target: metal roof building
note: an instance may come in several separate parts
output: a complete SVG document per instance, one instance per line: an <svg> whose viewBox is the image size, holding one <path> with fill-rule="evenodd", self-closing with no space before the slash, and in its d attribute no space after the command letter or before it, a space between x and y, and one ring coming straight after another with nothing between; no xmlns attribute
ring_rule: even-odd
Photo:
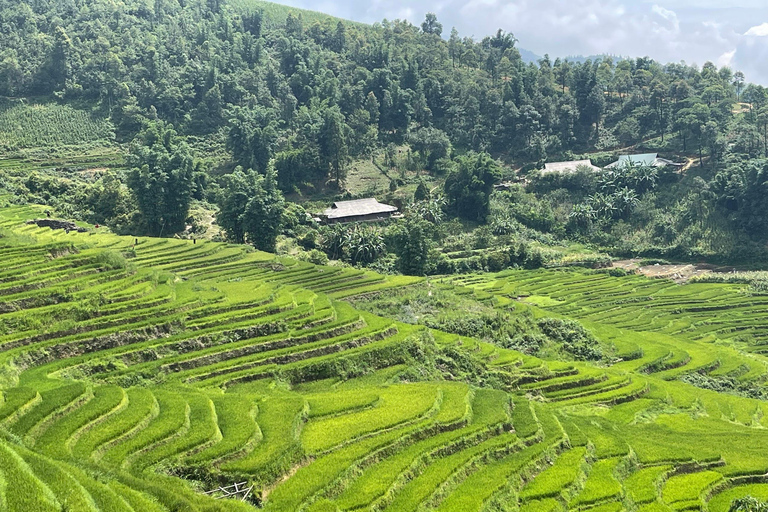
<svg viewBox="0 0 768 512"><path fill-rule="evenodd" d="M334 202L332 207L325 210L323 215L328 223L374 221L386 220L398 211L397 207L380 203L374 198L368 198L356 200Z"/></svg>
<svg viewBox="0 0 768 512"><path fill-rule="evenodd" d="M579 168L588 168L593 171L600 171L599 167L593 165L590 159L582 160L559 162L546 163L544 168L541 172L542 174L546 174L554 172L569 173L575 172Z"/></svg>
<svg viewBox="0 0 768 512"><path fill-rule="evenodd" d="M667 166L682 167L682 165L666 159L658 157L658 153L651 153L647 154L627 155L621 155L618 161L608 165L606 168L610 169L623 167L628 165L662 167Z"/></svg>

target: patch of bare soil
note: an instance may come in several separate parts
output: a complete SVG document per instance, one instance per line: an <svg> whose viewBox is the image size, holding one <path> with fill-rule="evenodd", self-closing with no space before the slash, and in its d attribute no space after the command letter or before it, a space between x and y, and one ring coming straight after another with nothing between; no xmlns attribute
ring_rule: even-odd
<svg viewBox="0 0 768 512"><path fill-rule="evenodd" d="M670 279L680 284L688 282L691 278L722 270L716 266L702 263L698 264L674 264L666 265L658 264L641 266L642 259L630 259L628 260L622 260L613 262L613 267L617 268L621 268L628 271L635 271L652 278Z"/></svg>

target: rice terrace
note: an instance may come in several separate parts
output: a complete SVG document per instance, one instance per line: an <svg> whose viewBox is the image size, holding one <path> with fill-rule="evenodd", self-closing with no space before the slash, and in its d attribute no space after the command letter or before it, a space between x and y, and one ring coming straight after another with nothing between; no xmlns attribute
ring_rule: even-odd
<svg viewBox="0 0 768 512"><path fill-rule="evenodd" d="M32 207L7 207L0 213L2 398L0 410L2 507L11 510L253 510L255 506L277 511L398 510L645 510L727 510L733 498L745 495L768 497L768 405L765 401L695 387L690 381L758 383L765 379L768 329L764 321L768 298L744 294L743 285L696 283L680 285L668 280L584 270L511 271L429 281L430 288L448 290L499 310L555 321L576 320L597 337L607 355L593 364L551 362L474 340L382 318L349 306L348 297L405 294L424 286L425 280L313 265L225 244L53 230L26 223L43 212ZM460 350L482 367L491 386L482 388L449 381L414 381L406 375L439 348ZM245 482L251 499L214 499L205 492Z"/></svg>
<svg viewBox="0 0 768 512"><path fill-rule="evenodd" d="M0 0L0 512L768 512L768 86L768 8L751 0L731 2L678 1L354 0Z"/></svg>

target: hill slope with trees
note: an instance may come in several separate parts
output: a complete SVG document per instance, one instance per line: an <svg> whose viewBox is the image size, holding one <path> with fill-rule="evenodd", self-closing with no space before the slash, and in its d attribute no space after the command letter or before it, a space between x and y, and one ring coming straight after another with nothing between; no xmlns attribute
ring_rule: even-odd
<svg viewBox="0 0 768 512"><path fill-rule="evenodd" d="M766 151L767 90L744 82L743 74L707 63L701 67L605 57L579 62L544 57L536 64L523 62L513 34L503 30L478 40L447 30L432 13L418 26L397 19L368 26L265 2L225 0L90 2L1 2L0 96L5 97L0 124L10 135L4 153L24 162L4 172L3 186L22 201L45 202L79 218L108 225L121 232L170 234L202 229L194 213L232 206L237 166L245 173L274 174L274 181L290 203L271 193L277 207L299 201L313 214L323 208L315 202L348 195L375 194L406 210L430 210L453 227L419 226L430 238L432 272L451 270L450 255L490 247L502 252L519 241L546 253L568 253L574 241L616 255L715 260L757 264L765 260L765 211L760 190ZM683 173L645 171L645 179L603 173L541 176L534 171L546 162L591 157L595 165L607 165L621 153L656 152L687 165ZM115 145L128 156L123 167L110 155L106 166L116 170L78 181L50 170L86 167L70 163L66 156ZM291 221L304 215L293 208L274 225L264 227L270 239L263 247L282 247L276 236L292 237L304 251L317 248L308 239L329 239L310 226L296 230ZM155 154L153 132L176 136L174 172L145 160ZM485 175L482 166L492 158L499 163L489 179L518 181L509 193L494 193L489 180L473 191L465 186L467 177ZM175 201L157 199L148 182L167 186ZM241 228L230 223L220 235L242 242ZM51 132L72 132L73 125L83 126L70 137L52 137ZM52 152L63 155L56 165L41 156ZM489 263L463 262L458 267L487 268ZM379 268L394 270L392 259L382 258ZM45 176L30 178L30 169L43 170ZM419 201L411 195L423 183ZM103 194L114 194L108 208Z"/></svg>

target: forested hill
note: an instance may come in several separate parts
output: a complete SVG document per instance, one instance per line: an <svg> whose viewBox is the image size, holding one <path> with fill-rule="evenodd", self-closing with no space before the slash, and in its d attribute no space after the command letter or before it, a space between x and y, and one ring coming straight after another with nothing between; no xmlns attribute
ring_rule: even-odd
<svg viewBox="0 0 768 512"><path fill-rule="evenodd" d="M64 201L70 214L124 231L171 234L189 226L189 202L201 199L238 213L248 206L229 194L233 188L252 196L266 186L310 199L338 192L360 195L367 189L348 184L349 173L367 165L389 184L373 193L392 193L403 209L413 201L413 190L421 183L442 214L488 224L493 236L516 234L551 246L552 240L577 240L619 253L732 257L734 250L760 251L766 235L762 218L768 207L759 192L768 142L766 89L744 83L743 74L707 63L700 68L679 64L661 64L647 58L620 60L606 57L578 62L543 57L537 64L523 62L512 32L503 30L478 40L448 30L430 13L419 27L396 19L369 26L253 0L48 0L0 1L0 88L4 153L10 155L31 147L110 140L130 144L129 171L98 185L97 198L82 190ZM527 172L551 161L591 158L598 167L610 163L618 154L654 152L697 169L684 175L623 176L595 175L582 180L548 181ZM26 196L61 208L65 192L49 184L18 182L5 187L16 197ZM238 241L261 239L239 215L222 222L227 238ZM515 199L491 200L492 184L502 178L521 178L528 188L514 188ZM42 103L71 122L63 124L25 105ZM72 109L89 114L93 129L72 120ZM164 174L158 189L142 195L157 178L158 169ZM269 229L267 250L281 228L276 224ZM30 137L39 124L53 133ZM444 235L433 235L435 245L444 246ZM104 194L115 195L105 210ZM266 176L262 184L249 170ZM489 245L481 239L471 249ZM175 162L163 169L156 162ZM231 174L239 164L244 172Z"/></svg>
<svg viewBox="0 0 768 512"><path fill-rule="evenodd" d="M268 130L263 145L268 154L306 146L317 138L312 128L330 114L343 114L345 127L352 130L349 148L353 156L369 151L372 145L417 134L420 128L443 130L456 149L488 150L532 163L570 151L613 147L616 137L625 142L684 128L678 121L692 114L700 125L712 120L721 125L730 114L736 95L732 71L707 64L700 70L678 64L662 66L648 59L587 62L579 64L543 59L538 66L523 64L512 34L502 31L478 41L452 33L446 41L439 21L430 18L421 28L399 20L370 27L348 23L316 13L293 11L274 4L241 0L129 0L125 2L36 0L0 3L3 55L0 71L0 95L14 97L53 95L66 102L87 102L111 117L120 139L133 137L144 121L158 117L187 134L207 134L239 122L249 130Z"/></svg>

